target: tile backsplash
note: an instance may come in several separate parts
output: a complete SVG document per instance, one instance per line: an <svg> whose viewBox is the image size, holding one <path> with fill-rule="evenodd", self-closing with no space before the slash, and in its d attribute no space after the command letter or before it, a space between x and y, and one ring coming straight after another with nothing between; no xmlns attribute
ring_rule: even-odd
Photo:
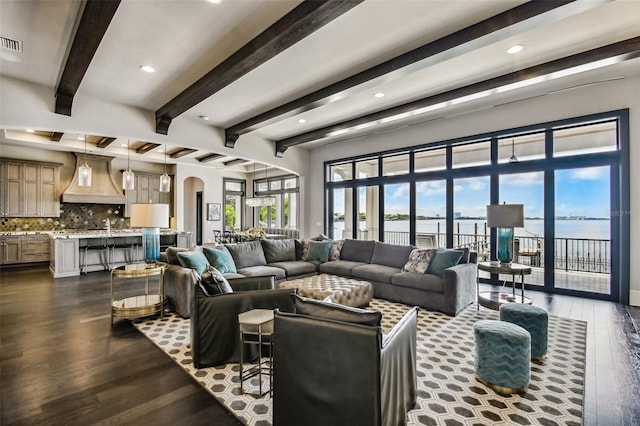
<svg viewBox="0 0 640 426"><path fill-rule="evenodd" d="M85 230L106 229L106 219L110 219L111 229L124 229L129 228L129 218L124 218L124 205L86 204L72 203L60 204L60 217L48 218L36 218L32 217L24 218L4 218L0 219L0 232L31 231L72 230Z"/></svg>

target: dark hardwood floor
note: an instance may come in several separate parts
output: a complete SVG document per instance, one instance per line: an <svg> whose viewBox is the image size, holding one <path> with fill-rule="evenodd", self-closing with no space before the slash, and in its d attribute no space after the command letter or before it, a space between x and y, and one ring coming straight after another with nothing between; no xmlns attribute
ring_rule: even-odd
<svg viewBox="0 0 640 426"><path fill-rule="evenodd" d="M2 425L62 424L73 425L114 424L197 425L201 424L232 425L240 424L218 402L168 357L141 334L126 320L117 321L112 329L109 317L109 273L97 272L79 277L52 280L46 266L0 270L0 372L1 394L0 408ZM584 421L586 425L640 425L640 341L637 328L640 323L640 309L612 303L530 291L527 295L538 305L548 310L550 314L584 320L588 326ZM137 294L143 283L132 281L120 288L118 297Z"/></svg>

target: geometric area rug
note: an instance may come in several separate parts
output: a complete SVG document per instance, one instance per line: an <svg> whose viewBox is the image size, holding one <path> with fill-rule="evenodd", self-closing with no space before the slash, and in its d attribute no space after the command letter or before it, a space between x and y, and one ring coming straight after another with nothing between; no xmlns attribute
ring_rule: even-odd
<svg viewBox="0 0 640 426"><path fill-rule="evenodd" d="M549 316L549 334L547 358L543 362L531 364L531 379L528 392L523 395L502 395L478 382L474 376L474 340L472 328L474 322L483 319L499 319L498 312L485 309L478 311L474 303L455 317L425 310L419 312L417 343L417 376L418 386L417 405L407 414L408 425L582 425L583 416L585 356L587 323L578 320ZM133 320L135 327L166 353L243 423L252 426L271 426L272 402L269 396L257 398L239 393L237 363L197 370L193 367L190 349L190 321L168 312L163 319L157 318ZM388 332L410 307L403 304L374 299L368 308L383 313L382 328Z"/></svg>

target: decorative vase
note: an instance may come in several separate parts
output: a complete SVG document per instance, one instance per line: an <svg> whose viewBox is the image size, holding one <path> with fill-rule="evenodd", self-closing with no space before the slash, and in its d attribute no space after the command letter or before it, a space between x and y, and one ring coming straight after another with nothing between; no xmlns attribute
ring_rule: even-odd
<svg viewBox="0 0 640 426"><path fill-rule="evenodd" d="M144 257L146 263L155 263L160 257L160 235L159 228L143 228L142 233L142 242Z"/></svg>
<svg viewBox="0 0 640 426"><path fill-rule="evenodd" d="M503 264L510 264L513 259L513 246L514 232L513 228L497 228L497 259Z"/></svg>

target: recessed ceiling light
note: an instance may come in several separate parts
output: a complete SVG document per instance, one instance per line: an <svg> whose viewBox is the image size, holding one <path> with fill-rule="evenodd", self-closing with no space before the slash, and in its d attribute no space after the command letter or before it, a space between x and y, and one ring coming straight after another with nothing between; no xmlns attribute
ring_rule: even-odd
<svg viewBox="0 0 640 426"><path fill-rule="evenodd" d="M508 48L506 52L509 54L515 54L520 52L523 50L524 46L519 44L517 44Z"/></svg>
<svg viewBox="0 0 640 426"><path fill-rule="evenodd" d="M123 147L127 147L127 144L123 143L121 143L120 146Z"/></svg>
<svg viewBox="0 0 640 426"><path fill-rule="evenodd" d="M202 120L207 121L211 118L209 116L203 115L199 115L199 118Z"/></svg>
<svg viewBox="0 0 640 426"><path fill-rule="evenodd" d="M217 4L219 4L223 1L221 0L206 0L210 3Z"/></svg>
<svg viewBox="0 0 640 426"><path fill-rule="evenodd" d="M83 141L85 140L85 136L81 135L78 135L77 138L77 140Z"/></svg>
<svg viewBox="0 0 640 426"><path fill-rule="evenodd" d="M26 129L26 132L31 133L35 133L35 130L31 129Z"/></svg>
<svg viewBox="0 0 640 426"><path fill-rule="evenodd" d="M306 119L300 119L299 118L298 123L303 124L307 122Z"/></svg>
<svg viewBox="0 0 640 426"><path fill-rule="evenodd" d="M149 65L140 65L140 69L145 72L149 73L153 73L156 71L155 68Z"/></svg>
<svg viewBox="0 0 640 426"><path fill-rule="evenodd" d="M385 93L379 92L374 95L377 98L381 98L385 96Z"/></svg>

